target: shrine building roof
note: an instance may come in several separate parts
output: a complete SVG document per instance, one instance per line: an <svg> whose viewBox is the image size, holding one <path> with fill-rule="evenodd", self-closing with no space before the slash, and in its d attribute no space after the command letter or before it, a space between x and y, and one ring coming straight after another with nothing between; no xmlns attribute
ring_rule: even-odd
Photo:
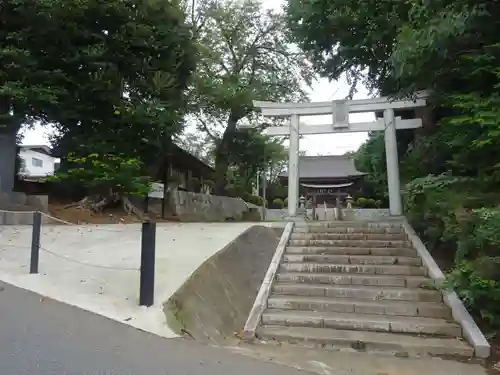
<svg viewBox="0 0 500 375"><path fill-rule="evenodd" d="M341 155L328 155L326 156L300 156L299 173L299 178L304 179L322 179L341 178L363 176L367 174L360 172L356 169L353 157ZM280 177L288 177L288 171L285 171L280 174Z"/></svg>

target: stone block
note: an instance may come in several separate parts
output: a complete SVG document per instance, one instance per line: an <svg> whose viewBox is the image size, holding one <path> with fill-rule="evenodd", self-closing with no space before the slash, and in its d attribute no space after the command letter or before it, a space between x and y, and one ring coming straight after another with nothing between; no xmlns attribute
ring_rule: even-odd
<svg viewBox="0 0 500 375"><path fill-rule="evenodd" d="M319 284L342 285L348 285L352 283L351 276L349 275L332 275L326 274L292 273L281 273L277 275L277 281L288 282L304 283L313 284Z"/></svg>
<svg viewBox="0 0 500 375"><path fill-rule="evenodd" d="M401 275L422 276L426 276L427 273L425 267L410 266L388 265L376 265L375 268L375 274L392 275Z"/></svg>

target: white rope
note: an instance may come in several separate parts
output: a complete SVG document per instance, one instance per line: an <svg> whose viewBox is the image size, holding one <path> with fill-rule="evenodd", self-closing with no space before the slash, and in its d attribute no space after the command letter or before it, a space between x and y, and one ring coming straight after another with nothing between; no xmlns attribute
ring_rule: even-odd
<svg viewBox="0 0 500 375"><path fill-rule="evenodd" d="M96 264L85 262L80 261L67 256L62 255L44 248L40 246L40 250L41 250L58 258L85 266L90 267L104 269L122 271L139 271L139 268L115 267ZM23 245L19 245L0 243L0 251L6 251L7 247L18 248L30 249L32 246Z"/></svg>
<svg viewBox="0 0 500 375"><path fill-rule="evenodd" d="M139 271L139 268L133 268L119 267L107 266L95 264L79 261L75 259L53 252L42 247L40 247L41 250L54 256L70 262L76 263L84 266L96 268L112 270L125 271Z"/></svg>
<svg viewBox="0 0 500 375"><path fill-rule="evenodd" d="M86 224L84 225L90 226L88 227L93 230L98 230L110 232L114 232L123 233L123 229L126 227L122 227L122 229L107 228L99 227L98 225L94 224ZM74 226L82 226L83 224L77 224L54 217L46 213L42 212L41 211L42 216L44 216L52 220L60 223L65 225ZM135 229L135 231L141 231L140 227L139 229ZM130 228L126 228L128 232L129 230L130 232ZM119 225L124 225L122 224L116 224Z"/></svg>

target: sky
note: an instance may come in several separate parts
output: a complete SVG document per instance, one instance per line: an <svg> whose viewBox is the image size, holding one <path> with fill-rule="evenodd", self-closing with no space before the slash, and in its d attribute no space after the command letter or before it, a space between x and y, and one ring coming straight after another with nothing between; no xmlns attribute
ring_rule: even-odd
<svg viewBox="0 0 500 375"><path fill-rule="evenodd" d="M351 151L356 151L367 138L367 133L344 133L342 134L334 134L314 135L304 136L300 141L300 150L305 151L309 155L341 155ZM346 81L345 78L335 82L330 82L326 79L319 77L308 90L311 101L329 101L337 99L344 99L347 95L349 91L349 86ZM35 128L24 132L23 145L32 145L49 144L48 136L53 130L49 127L34 126ZM312 116L301 119L301 123L312 124L322 124L331 122L331 116ZM374 120L374 113L350 115L350 122L366 122ZM285 1L283 0L263 0L264 6L275 9L279 9ZM353 99L362 99L368 97L366 90L361 88Z"/></svg>

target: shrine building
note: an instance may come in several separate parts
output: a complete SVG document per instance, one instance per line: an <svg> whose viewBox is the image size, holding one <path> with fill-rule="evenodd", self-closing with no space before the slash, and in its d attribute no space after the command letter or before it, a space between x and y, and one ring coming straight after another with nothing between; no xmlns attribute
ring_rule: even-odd
<svg viewBox="0 0 500 375"><path fill-rule="evenodd" d="M337 197L341 198L348 195L356 195L366 173L359 172L356 168L352 157L343 155L328 155L326 156L301 156L299 160L299 194L304 197L315 206L322 205L326 202L328 206L335 206ZM279 177L280 181L284 186L288 186L288 170L281 173Z"/></svg>

